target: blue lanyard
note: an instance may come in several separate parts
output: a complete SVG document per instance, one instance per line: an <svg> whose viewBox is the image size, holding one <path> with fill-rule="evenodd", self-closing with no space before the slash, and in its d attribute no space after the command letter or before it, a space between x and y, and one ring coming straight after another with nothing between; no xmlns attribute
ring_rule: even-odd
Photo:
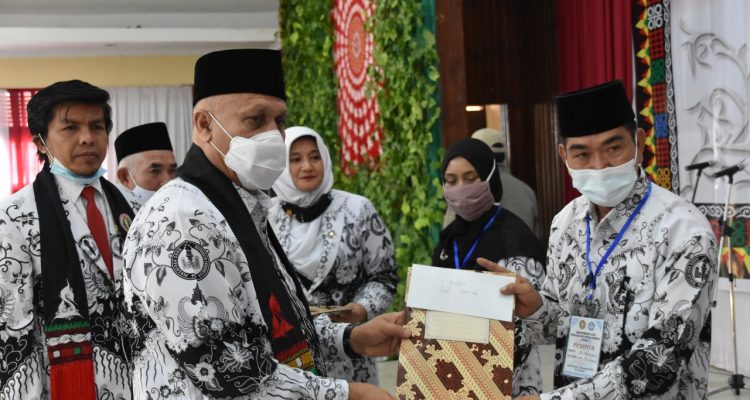
<svg viewBox="0 0 750 400"><path fill-rule="evenodd" d="M494 215L488 221L484 226L482 230L476 239L466 255L463 260L463 263L459 264L458 246L456 240L453 241L454 259L455 269L463 269L466 265L474 251L479 241L482 237L489 229L502 209L499 205L498 208Z"/></svg>
<svg viewBox="0 0 750 400"><path fill-rule="evenodd" d="M603 266L611 254L622 239L625 233L628 229L630 225L646 202L650 195L653 183L649 181L649 186L644 196L640 201L633 212L628 218L626 222L614 240L610 245L602 258L598 264L595 272L592 271L590 255L591 241L590 214L587 213L586 218L586 260L589 273L588 284L590 291L586 298L590 301L593 297L593 293L596 288L596 280Z"/></svg>

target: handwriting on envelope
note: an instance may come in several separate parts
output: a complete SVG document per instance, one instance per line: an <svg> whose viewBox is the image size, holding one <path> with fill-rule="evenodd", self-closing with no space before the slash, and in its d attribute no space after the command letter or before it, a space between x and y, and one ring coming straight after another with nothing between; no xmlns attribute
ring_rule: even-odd
<svg viewBox="0 0 750 400"><path fill-rule="evenodd" d="M514 302L513 297L500 294L499 289L515 281L514 277L501 275L485 274L470 271L440 268L414 264L411 269L410 287L406 302L408 307L439 311L505 321L512 321Z"/></svg>

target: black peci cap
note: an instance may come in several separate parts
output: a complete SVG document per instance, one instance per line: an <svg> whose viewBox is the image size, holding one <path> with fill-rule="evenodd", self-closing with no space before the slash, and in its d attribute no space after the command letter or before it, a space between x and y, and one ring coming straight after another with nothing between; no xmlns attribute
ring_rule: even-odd
<svg viewBox="0 0 750 400"><path fill-rule="evenodd" d="M608 131L624 125L635 120L635 115L621 80L615 80L607 83L558 96L556 100L560 132L561 137L578 137L596 134Z"/></svg>
<svg viewBox="0 0 750 400"><path fill-rule="evenodd" d="M194 105L203 98L224 94L241 93L254 93L267 95L286 100L280 51L267 49L235 49L212 52L204 55L198 59L195 65L194 86Z"/></svg>
<svg viewBox="0 0 750 400"><path fill-rule="evenodd" d="M162 122L154 122L133 127L121 133L114 142L117 161L118 163L127 156L145 151L154 150L173 150L166 125Z"/></svg>

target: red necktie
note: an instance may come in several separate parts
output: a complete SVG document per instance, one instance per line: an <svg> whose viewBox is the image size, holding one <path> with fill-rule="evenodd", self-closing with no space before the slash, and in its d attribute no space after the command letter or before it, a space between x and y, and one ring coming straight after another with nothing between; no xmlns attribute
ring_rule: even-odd
<svg viewBox="0 0 750 400"><path fill-rule="evenodd" d="M87 201L86 208L87 220L88 226L105 264L109 272L111 278L114 279L112 259L108 241L106 226L101 213L96 204L94 198L94 188L91 186L86 186L83 190L81 195Z"/></svg>

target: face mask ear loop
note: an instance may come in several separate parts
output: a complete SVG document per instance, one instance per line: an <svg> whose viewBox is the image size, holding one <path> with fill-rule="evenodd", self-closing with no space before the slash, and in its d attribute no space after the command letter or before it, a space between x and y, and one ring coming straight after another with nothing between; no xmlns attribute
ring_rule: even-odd
<svg viewBox="0 0 750 400"><path fill-rule="evenodd" d="M207 113L220 128L230 139L230 141L233 137L234 136L230 135L220 122L216 119L210 111L206 111ZM226 158L226 154L219 150L217 146L216 147L212 140L209 144L219 153L225 158Z"/></svg>
<svg viewBox="0 0 750 400"><path fill-rule="evenodd" d="M493 175L495 171L496 167L496 163L493 159L493 165L491 170L489 174L485 180L485 181L489 181L490 179ZM445 188L445 182L443 182L443 188Z"/></svg>
<svg viewBox="0 0 750 400"><path fill-rule="evenodd" d="M207 111L206 111L213 120L230 139L230 140L234 137L228 133L228 132L218 120L218 119L215 118L211 112Z"/></svg>
<svg viewBox="0 0 750 400"><path fill-rule="evenodd" d="M495 172L496 166L497 164L493 158L493 165L491 170L488 176L485 181L489 184L489 181ZM494 194L493 197L493 202L496 206L500 205L500 202L494 201ZM489 191L489 187L488 185L488 189Z"/></svg>
<svg viewBox="0 0 750 400"><path fill-rule="evenodd" d="M496 167L496 163L493 158L493 163L492 168L489 174L486 179L486 181L489 181L493 175L495 171Z"/></svg>
<svg viewBox="0 0 750 400"><path fill-rule="evenodd" d="M220 154L225 158L226 158L226 154L220 151L217 146L214 145L213 142L209 142L210 145Z"/></svg>
<svg viewBox="0 0 750 400"><path fill-rule="evenodd" d="M126 168L126 170L128 173L128 174L133 182L135 186L139 186L137 182L129 170L129 169Z"/></svg>
<svg viewBox="0 0 750 400"><path fill-rule="evenodd" d="M50 165L54 162L55 158L51 153L45 141L41 135L42 134L37 134L36 136L41 140L47 152L46 154L51 158L50 163Z"/></svg>
<svg viewBox="0 0 750 400"><path fill-rule="evenodd" d="M635 144L634 159L634 163L636 167L636 172L638 176L642 170L642 166L639 164L637 159L638 155L638 136L637 129L636 131L633 137L634 137Z"/></svg>

